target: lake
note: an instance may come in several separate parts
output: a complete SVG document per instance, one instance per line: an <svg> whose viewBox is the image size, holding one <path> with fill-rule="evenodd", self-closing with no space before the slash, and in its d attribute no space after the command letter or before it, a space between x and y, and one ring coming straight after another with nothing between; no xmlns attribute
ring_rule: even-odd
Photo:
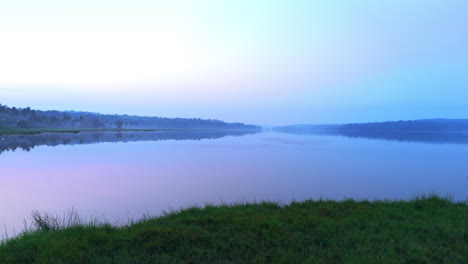
<svg viewBox="0 0 468 264"><path fill-rule="evenodd" d="M14 136L0 136L0 236L17 234L23 227L23 219L28 221L33 210L61 213L73 207L84 217L97 218L115 223L124 223L131 219L138 219L145 215L159 215L165 210L178 209L196 205L242 202L276 201L282 203L313 198L336 199L409 199L420 193L436 193L442 195L450 195L456 200L466 200L468 196L468 140L460 140L465 134L430 137L414 135L392 137L387 134L381 137L365 135L299 135L273 132L269 131L251 134L210 131L175 131L171 132L86 132L71 134L50 134Z"/></svg>

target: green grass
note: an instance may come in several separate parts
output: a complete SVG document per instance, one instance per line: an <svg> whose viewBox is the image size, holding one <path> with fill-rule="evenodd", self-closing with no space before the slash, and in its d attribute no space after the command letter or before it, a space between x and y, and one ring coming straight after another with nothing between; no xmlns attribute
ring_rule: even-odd
<svg viewBox="0 0 468 264"><path fill-rule="evenodd" d="M468 206L466 202L455 202L434 196L429 196L407 201L308 201L282 206L272 203L208 206L204 208L192 208L167 214L159 218L147 219L122 228L93 224L62 229L52 225L42 230L23 234L0 245L0 264L38 263L50 264L57 263L201 263L468 263Z"/></svg>
<svg viewBox="0 0 468 264"><path fill-rule="evenodd" d="M204 129L119 129L121 130L115 129L0 129L0 135L31 135L45 133L69 133L92 132L146 132L167 131L218 131L220 130Z"/></svg>

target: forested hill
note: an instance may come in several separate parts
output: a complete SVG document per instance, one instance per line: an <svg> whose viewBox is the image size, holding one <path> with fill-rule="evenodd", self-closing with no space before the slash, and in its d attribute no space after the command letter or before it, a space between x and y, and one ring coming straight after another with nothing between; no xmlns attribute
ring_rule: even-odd
<svg viewBox="0 0 468 264"><path fill-rule="evenodd" d="M261 127L239 123L228 123L218 120L207 120L196 118L174 118L152 117L121 115L105 115L97 113L68 111L48 111L34 110L28 107L24 108L9 107L0 104L0 129L206 129L229 130L259 130Z"/></svg>
<svg viewBox="0 0 468 264"><path fill-rule="evenodd" d="M421 119L423 120L403 121L380 122L376 123L362 123L341 125L335 128L341 131L390 131L413 132L453 132L468 131L468 119Z"/></svg>
<svg viewBox="0 0 468 264"><path fill-rule="evenodd" d="M358 123L334 125L295 125L279 127L273 129L280 132L295 133L333 133L356 132L468 132L468 119L421 119L423 120L401 121L375 122L371 123Z"/></svg>

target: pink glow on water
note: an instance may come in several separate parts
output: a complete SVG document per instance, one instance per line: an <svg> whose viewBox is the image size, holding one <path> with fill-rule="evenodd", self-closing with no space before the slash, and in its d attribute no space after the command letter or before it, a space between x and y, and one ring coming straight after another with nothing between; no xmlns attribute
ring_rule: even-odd
<svg viewBox="0 0 468 264"><path fill-rule="evenodd" d="M468 170L466 159L468 152L463 145L440 145L387 142L319 136L294 136L269 133L242 137L228 137L217 140L141 142L48 147L38 147L29 152L5 152L0 155L0 224L7 226L9 234L22 230L24 219L29 219L32 210L44 210L49 212L60 213L73 207L85 217L95 217L112 222L125 222L129 219L138 219L145 214L158 215L164 210L208 203L256 201L265 200L283 202L313 198L341 199L348 197L359 199L407 199L418 193L435 191L441 195L452 194L457 200L466 197L466 178L461 173Z"/></svg>

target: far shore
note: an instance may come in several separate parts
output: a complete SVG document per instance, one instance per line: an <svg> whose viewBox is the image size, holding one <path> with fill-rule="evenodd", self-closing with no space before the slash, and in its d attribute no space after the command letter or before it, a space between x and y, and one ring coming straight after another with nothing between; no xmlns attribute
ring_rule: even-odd
<svg viewBox="0 0 468 264"><path fill-rule="evenodd" d="M166 129L0 129L0 135L29 135L45 133L70 133L91 132L150 132L181 131L224 131L220 129L172 129L168 128Z"/></svg>

